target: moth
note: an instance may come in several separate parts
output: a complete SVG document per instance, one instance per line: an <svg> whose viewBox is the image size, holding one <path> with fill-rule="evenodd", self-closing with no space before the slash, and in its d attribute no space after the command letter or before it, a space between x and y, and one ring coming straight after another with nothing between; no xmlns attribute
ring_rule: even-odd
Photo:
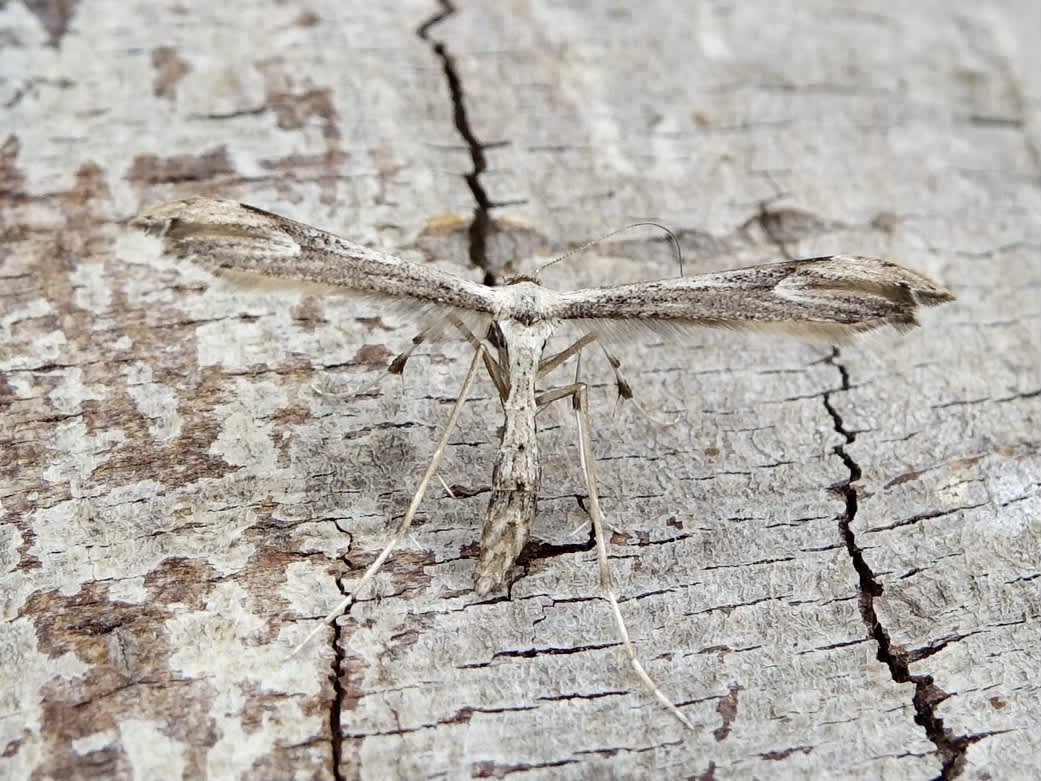
<svg viewBox="0 0 1041 781"><path fill-rule="evenodd" d="M421 308L420 319L429 324L389 368L400 373L414 348L437 331L456 330L474 346L474 355L433 456L396 531L350 594L325 618L327 623L344 613L408 531L428 485L434 475L476 373L482 364L497 390L504 416L474 575L474 590L481 595L501 586L529 537L541 481L536 415L546 404L570 398L577 417L580 459L597 548L601 587L610 605L631 667L656 698L690 729L693 725L653 682L637 658L620 611L608 566L603 514L599 502L592 454L586 385L580 382L540 390L540 379L596 341L603 345L618 324L641 325L660 330L695 326L781 333L830 342L886 326L905 329L915 326L917 308L949 302L954 296L930 279L887 260L851 255L767 263L739 269L607 287L559 291L542 286L536 276L516 276L500 287L486 286L432 267L416 264L246 204L202 196L157 205L137 215L130 224L160 237L167 252L180 257L191 257L222 270L330 285L361 294L409 301ZM583 335L564 350L547 355L549 337L564 322L576 323ZM622 396L629 393L616 361L608 352Z"/></svg>

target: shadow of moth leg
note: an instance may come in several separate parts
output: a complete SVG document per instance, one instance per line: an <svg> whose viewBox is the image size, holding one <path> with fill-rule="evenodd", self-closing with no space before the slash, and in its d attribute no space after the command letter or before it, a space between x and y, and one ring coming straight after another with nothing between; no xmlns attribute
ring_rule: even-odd
<svg viewBox="0 0 1041 781"><path fill-rule="evenodd" d="M392 375L403 376L403 372L407 362L417 348L426 341L431 332L435 330L437 326L432 326L422 330L411 339L411 345L404 351L395 357L385 370L379 373L377 377L357 390L351 391L324 391L312 384L312 391L321 396L342 399L367 396L380 386L387 376Z"/></svg>

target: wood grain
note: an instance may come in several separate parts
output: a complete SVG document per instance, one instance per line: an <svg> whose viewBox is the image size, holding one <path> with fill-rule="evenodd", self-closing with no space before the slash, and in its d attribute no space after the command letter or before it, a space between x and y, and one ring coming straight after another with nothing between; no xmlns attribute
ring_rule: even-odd
<svg viewBox="0 0 1041 781"><path fill-rule="evenodd" d="M893 9L831 2L646 4L361 2L131 4L85 1L0 4L0 695L0 776L16 779L752 778L1032 778L1038 774L1041 414L1041 86L1036 9L1011 0L958 7L934 0ZM463 344L439 343L410 363L404 381L352 399L413 336L402 320L372 305L300 291L241 290L159 251L124 225L143 206L196 193L242 200L483 282L632 220L654 217L677 230L690 271L732 268L760 260L844 253L891 257L948 285L959 297L905 337L835 350L711 331L680 343L646 340L617 349L640 404L667 426L627 408L616 416L609 366L592 354L582 370L593 386L594 443L621 605L648 669L702 731L691 737L630 677L597 581L568 410L541 418L545 478L534 536L508 591L477 599L470 586L500 414L492 385L478 386L440 472L456 496L430 496L411 539L344 623L289 663L283 657L373 558L406 505L470 357ZM674 275L675 261L660 235L636 233L546 270L546 282L565 288Z"/></svg>

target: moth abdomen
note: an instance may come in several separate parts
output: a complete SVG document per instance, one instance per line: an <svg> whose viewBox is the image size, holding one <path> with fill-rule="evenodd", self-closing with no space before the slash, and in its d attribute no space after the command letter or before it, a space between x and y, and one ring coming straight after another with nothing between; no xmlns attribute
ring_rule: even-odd
<svg viewBox="0 0 1041 781"><path fill-rule="evenodd" d="M510 568L516 561L528 539L536 511L537 499L537 489L533 488L506 490L493 488L482 533L479 558L476 567L474 580L476 593L483 595L502 585Z"/></svg>

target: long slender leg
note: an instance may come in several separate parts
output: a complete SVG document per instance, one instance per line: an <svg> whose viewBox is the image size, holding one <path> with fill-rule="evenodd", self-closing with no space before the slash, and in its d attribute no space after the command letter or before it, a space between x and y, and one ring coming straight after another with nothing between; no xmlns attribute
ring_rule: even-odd
<svg viewBox="0 0 1041 781"><path fill-rule="evenodd" d="M631 387L627 380L623 376L621 372L621 362L601 343L601 348L611 367L614 372L618 396L617 395L616 412L622 402L633 399L633 395Z"/></svg>
<svg viewBox="0 0 1041 781"><path fill-rule="evenodd" d="M422 330L412 338L412 344L403 352L397 356L395 358L388 367L386 371L391 374L402 374L408 359L410 358L412 354L428 337L435 329L433 325Z"/></svg>
<svg viewBox="0 0 1041 781"><path fill-rule="evenodd" d="M501 398L505 400L507 393L507 384L503 379L501 368L486 350L483 354L483 361L486 369ZM447 319L467 340L477 351L482 342L461 319L453 315L448 315Z"/></svg>
<svg viewBox="0 0 1041 781"><path fill-rule="evenodd" d="M553 402L563 398L571 398L576 394L577 390L581 383L576 383L546 391L540 394L536 398L536 402L540 409L545 407Z"/></svg>
<svg viewBox="0 0 1041 781"><path fill-rule="evenodd" d="M415 350L429 338L430 334L437 330L438 325L430 325L412 337L410 346L404 351L396 356L387 368L374 379L356 391L350 392L337 391L332 393L323 391L312 384L313 391L321 396L340 398L356 397L368 395L384 381L388 375L402 375L405 365Z"/></svg>
<svg viewBox="0 0 1041 781"><path fill-rule="evenodd" d="M549 357L542 360L539 365L538 374L541 377L548 373L593 342L597 340L593 334L587 334L565 349Z"/></svg>
<svg viewBox="0 0 1041 781"><path fill-rule="evenodd" d="M622 402L631 401L635 407L646 419L659 426L671 426L682 417L678 414L669 419L656 415L645 408L634 395L630 384L621 372L621 362L601 343L601 348L614 372L618 395L615 407L615 415L621 406Z"/></svg>
<svg viewBox="0 0 1041 781"><path fill-rule="evenodd" d="M588 513L593 524L597 548L601 591L611 605L617 628L630 664L643 684L665 708L690 730L695 731L694 725L661 690L649 675L637 657L620 609L609 567L604 526L604 517L600 506L593 462L588 410L587 387L583 382L549 391L537 397L537 402L542 404L568 396L572 398L579 430L579 456L589 499Z"/></svg>
<svg viewBox="0 0 1041 781"><path fill-rule="evenodd" d="M390 540L377 557L367 569L351 593L344 598L302 642L295 647L289 656L293 656L327 625L334 621L349 608L359 593L375 575L392 551L406 536L429 483L436 471L444 452L449 437L457 422L458 417L486 348L481 344L475 353L441 436L436 446L431 460L421 479L405 514Z"/></svg>

